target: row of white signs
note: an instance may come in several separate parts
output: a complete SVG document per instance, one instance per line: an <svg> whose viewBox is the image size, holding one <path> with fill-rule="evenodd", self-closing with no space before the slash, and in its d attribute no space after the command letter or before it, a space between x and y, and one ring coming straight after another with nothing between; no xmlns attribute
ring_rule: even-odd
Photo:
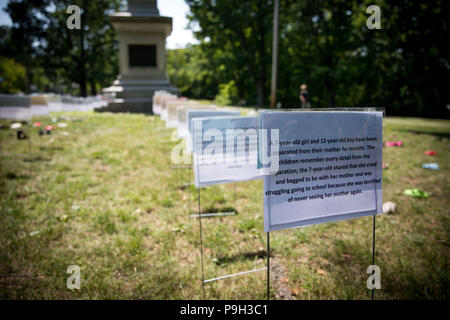
<svg viewBox="0 0 450 320"><path fill-rule="evenodd" d="M107 101L98 96L85 98L78 97L62 96L52 94L34 95L22 95L0 94L0 119L19 120L29 120L34 116L47 116L51 112L74 111L91 111L97 108L103 107L107 105Z"/></svg>
<svg viewBox="0 0 450 320"><path fill-rule="evenodd" d="M193 141L193 164L196 187L263 178L264 182L264 191L265 231L270 231L377 214L382 212L382 112L370 111L260 111L257 117L239 116L239 111L192 109L184 108L186 121L182 122L173 122L171 126L178 127L182 137Z"/></svg>

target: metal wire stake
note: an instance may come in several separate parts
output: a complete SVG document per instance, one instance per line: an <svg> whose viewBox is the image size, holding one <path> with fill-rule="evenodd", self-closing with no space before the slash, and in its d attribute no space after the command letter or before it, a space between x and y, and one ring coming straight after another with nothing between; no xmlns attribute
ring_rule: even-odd
<svg viewBox="0 0 450 320"><path fill-rule="evenodd" d="M192 195L191 180L192 172L191 174L192 167L192 163L189 163L188 166L188 179L189 183L188 188L189 193L188 204L188 215L190 215L191 211L191 199Z"/></svg>
<svg viewBox="0 0 450 320"><path fill-rule="evenodd" d="M372 265L375 265L375 231L376 215L373 215L373 239L372 256ZM371 300L374 300L374 292L375 288L373 288L371 294Z"/></svg>
<svg viewBox="0 0 450 320"><path fill-rule="evenodd" d="M188 215L190 215L191 209L191 186L188 186ZM190 178L190 170L189 172L189 180Z"/></svg>
<svg viewBox="0 0 450 320"><path fill-rule="evenodd" d="M29 162L30 166L29 167L29 171L30 179L31 179L33 171L32 165L34 160L32 154L31 136L32 129L31 131L30 129L30 134L28 138L28 152L30 161Z"/></svg>
<svg viewBox="0 0 450 320"><path fill-rule="evenodd" d="M270 232L267 232L267 300L270 300Z"/></svg>
<svg viewBox="0 0 450 320"><path fill-rule="evenodd" d="M3 152L2 141L2 137L0 134L0 156L3 156Z"/></svg>
<svg viewBox="0 0 450 320"><path fill-rule="evenodd" d="M205 293L204 274L203 250L202 237L202 227L201 218L202 220L201 214L200 195L200 188L201 187L197 188L198 192L198 212L199 216L198 218L199 222L200 238L200 242L201 260L202 282L202 286L203 300L205 300Z"/></svg>

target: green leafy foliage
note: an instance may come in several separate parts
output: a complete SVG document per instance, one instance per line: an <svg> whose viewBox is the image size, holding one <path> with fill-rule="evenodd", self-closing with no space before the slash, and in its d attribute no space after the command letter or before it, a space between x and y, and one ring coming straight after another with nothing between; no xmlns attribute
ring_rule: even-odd
<svg viewBox="0 0 450 320"><path fill-rule="evenodd" d="M93 1L83 0L10 0L6 9L10 16L13 23L10 28L3 27L0 31L0 47L4 56L14 58L26 68L27 82L27 87L25 91L30 91L33 84L37 91L49 91L77 93L85 97L89 93L95 95L101 88L111 84L118 72L118 60L117 55L118 49L115 31L110 24L108 14L118 10L123 4L123 0L97 0ZM69 15L66 11L69 5L78 5L81 9L81 29L68 30L66 24Z"/></svg>
<svg viewBox="0 0 450 320"><path fill-rule="evenodd" d="M205 277L210 278L265 267L266 234L263 229L263 180L244 181L234 184L221 184L201 189L201 204L199 209L196 188L182 188L182 183L193 180L192 171L171 170L170 154L173 147L161 133L165 124L153 115L93 113L62 113L69 125L65 128L56 128L52 135L38 136L38 129L29 124L22 126L31 140L19 140L7 130L0 130L2 153L0 160L0 299L202 299L199 221L192 214L212 212L239 212L231 216L202 218ZM399 210L395 213L376 216L376 263L381 269L382 289L375 292L375 299L448 299L450 295L450 236L450 185L448 180L450 169L450 120L386 117L383 121L383 136L386 141L403 141L404 146L395 148L383 148L383 161L389 165L383 172L383 201L395 201ZM278 276L281 266L285 271L284 276L271 279L271 299L278 298L281 283L299 299L344 299L361 300L370 299L371 292L366 288L367 268L372 262L372 216L270 233L272 274ZM266 272L256 272L234 279L226 279L206 284L206 299L266 299ZM67 290L67 266L80 265L82 278L80 290ZM415 188L431 193L427 198L414 198L402 194L406 188ZM433 161L439 163L439 171L422 169L421 163ZM51 116L33 118L33 122L51 123ZM423 152L430 148L438 153L432 158ZM40 280L12 277L18 274L26 275ZM10 121L0 120L0 124L7 128ZM84 121L70 121L83 117Z"/></svg>
<svg viewBox="0 0 450 320"><path fill-rule="evenodd" d="M237 91L237 89L234 80L232 80L228 83L219 85L219 93L215 98L215 103L219 105L231 105L237 103L238 96Z"/></svg>
<svg viewBox="0 0 450 320"><path fill-rule="evenodd" d="M277 101L290 108L299 106L299 86L304 83L308 85L311 107L385 107L389 115L420 115L430 117L448 117L447 105L450 100L449 92L445 87L450 74L447 40L448 29L449 3L441 0L427 1L310 0L304 1L280 0L278 82ZM211 99L220 93L220 86L235 81L238 99L249 105L268 106L269 98L272 46L273 0L257 1L240 1L186 0L190 8L190 24L200 44L170 53L188 57L178 68L171 66L172 60L168 60L172 80L183 72L183 85L180 90L188 96ZM381 30L367 29L366 22L370 14L366 14L367 6L377 4L381 10ZM199 89L203 96L184 88L196 88L207 80L209 84ZM184 73L184 64L191 72Z"/></svg>
<svg viewBox="0 0 450 320"><path fill-rule="evenodd" d="M26 72L24 66L18 63L13 59L4 57L0 57L0 92L7 93L18 93L25 90L26 80Z"/></svg>

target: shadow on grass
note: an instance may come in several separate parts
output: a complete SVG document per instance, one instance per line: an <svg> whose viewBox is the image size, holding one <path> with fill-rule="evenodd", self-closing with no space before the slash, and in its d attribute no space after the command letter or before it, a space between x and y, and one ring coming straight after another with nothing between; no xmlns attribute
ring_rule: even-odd
<svg viewBox="0 0 450 320"><path fill-rule="evenodd" d="M183 182L182 184L177 186L177 189L181 191L183 191L189 189L191 185L191 183L187 182ZM192 191L191 192L192 194Z"/></svg>
<svg viewBox="0 0 450 320"><path fill-rule="evenodd" d="M266 257L267 257L267 252L264 250L258 250L260 251L253 252L249 252L239 253L232 256L222 256L216 257L214 261L217 265L221 265L241 261L249 260L262 259Z"/></svg>
<svg viewBox="0 0 450 320"><path fill-rule="evenodd" d="M433 136L439 139L448 138L450 138L450 133L448 132L439 132L423 130L419 130L401 129L396 129L396 131L405 132L416 135L423 135L421 134L429 135Z"/></svg>
<svg viewBox="0 0 450 320"><path fill-rule="evenodd" d="M51 160L51 158L43 157L39 155L40 156L31 156L24 159L22 160L25 162L31 162L29 163L38 162L50 162Z"/></svg>
<svg viewBox="0 0 450 320"><path fill-rule="evenodd" d="M30 177L29 175L23 174L17 174L13 172L7 172L5 175L6 179L13 180L25 179L29 179Z"/></svg>
<svg viewBox="0 0 450 320"><path fill-rule="evenodd" d="M38 148L42 151L61 151L65 149L62 147L48 147L42 146Z"/></svg>
<svg viewBox="0 0 450 320"><path fill-rule="evenodd" d="M0 299L41 299L45 297L64 297L65 282L66 278L65 272L68 262L73 260L71 253L66 251L57 255L51 245L57 241L64 233L66 226L64 222L44 216L39 217L47 221L46 226L38 225L25 206L24 202L15 200L25 198L29 195L18 189L0 201ZM0 186L0 193L4 192L7 186Z"/></svg>
<svg viewBox="0 0 450 320"><path fill-rule="evenodd" d="M201 214L221 213L225 213L234 212L236 216L237 215L240 213L236 210L236 208L229 206L220 208L212 206L206 208L201 211Z"/></svg>
<svg viewBox="0 0 450 320"><path fill-rule="evenodd" d="M433 247L424 247L417 250L414 258L408 257L399 252L395 255L389 254L389 260L380 253L380 248L376 252L375 264L381 268L381 290L375 290L375 299L426 299L448 299L450 295L450 275L448 263L443 255L441 255L439 249ZM342 288L340 299L370 298L370 290L366 288L366 281L370 275L365 272L372 263L372 252L370 247L364 248L357 241L345 240L337 240L334 246L328 247L320 254L330 262L329 273L333 277L337 287ZM407 243L402 243L399 248L406 248L412 245Z"/></svg>
<svg viewBox="0 0 450 320"><path fill-rule="evenodd" d="M38 279L35 272L17 262L17 258L22 259L28 259L30 253L31 241L27 241L29 238L24 231L26 223L26 213L21 203L17 201L13 201L20 195L15 193L11 196L1 200L0 229L0 299L22 299L26 297L25 290L37 290L39 283ZM0 192L4 191L2 186Z"/></svg>

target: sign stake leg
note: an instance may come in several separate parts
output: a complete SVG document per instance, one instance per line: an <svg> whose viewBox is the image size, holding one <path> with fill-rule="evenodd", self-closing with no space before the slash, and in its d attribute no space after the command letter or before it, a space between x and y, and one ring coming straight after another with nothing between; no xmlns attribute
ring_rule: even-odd
<svg viewBox="0 0 450 320"><path fill-rule="evenodd" d="M200 240L200 246L201 260L201 264L202 280L201 278L202 284L202 290L203 300L205 300L205 293L204 274L204 266L203 251L202 234L201 211L200 192L200 188L197 188L198 192L198 213L199 217L198 218L199 222Z"/></svg>
<svg viewBox="0 0 450 320"><path fill-rule="evenodd" d="M267 300L270 300L270 232L267 232Z"/></svg>
<svg viewBox="0 0 450 320"><path fill-rule="evenodd" d="M372 265L375 265L375 231L376 215L373 215L373 238L372 255ZM372 289L371 296L371 300L374 300L374 290L376 289Z"/></svg>
<svg viewBox="0 0 450 320"><path fill-rule="evenodd" d="M30 165L29 170L30 179L31 179L33 171L32 165L34 160L32 154L31 136L31 131L32 131L31 129L29 134L28 141L28 152L30 161L29 162Z"/></svg>
<svg viewBox="0 0 450 320"><path fill-rule="evenodd" d="M189 185L188 188L189 193L188 198L188 215L190 214L191 210L191 195L192 197L191 193L192 193L191 189L191 185ZM188 171L189 183L191 180L191 165L188 170L189 172Z"/></svg>

